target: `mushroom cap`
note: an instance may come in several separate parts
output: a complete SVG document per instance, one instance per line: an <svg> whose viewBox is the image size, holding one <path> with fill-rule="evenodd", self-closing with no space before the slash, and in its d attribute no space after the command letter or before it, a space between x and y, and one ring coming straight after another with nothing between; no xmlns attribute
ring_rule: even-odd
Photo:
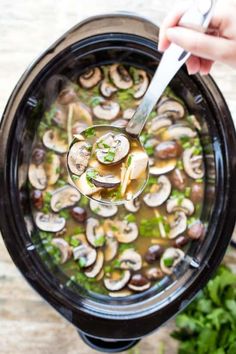
<svg viewBox="0 0 236 354"><path fill-rule="evenodd" d="M64 218L59 216L59 215L51 213L45 214L41 212L37 212L35 215L35 222L38 228L43 231L50 232L56 232L60 231L65 227L66 221Z"/></svg>
<svg viewBox="0 0 236 354"><path fill-rule="evenodd" d="M137 292L141 292L146 290L151 287L151 282L144 276L141 274L137 273L133 275L132 276L128 284L129 289L130 289Z"/></svg>
<svg viewBox="0 0 236 354"><path fill-rule="evenodd" d="M196 137L197 133L193 130L187 125L182 124L178 123L180 124L175 124L170 126L165 132L164 134L165 140L177 140L183 137L187 137L192 138Z"/></svg>
<svg viewBox="0 0 236 354"><path fill-rule="evenodd" d="M143 70L136 70L136 72L139 78L139 83L135 84L134 87L134 91L135 91L133 95L134 98L138 99L144 96L145 93L148 87L149 83L149 79L146 72Z"/></svg>
<svg viewBox="0 0 236 354"><path fill-rule="evenodd" d="M106 175L102 176L98 174L95 175L95 176L91 178L92 183L97 187L106 188L113 188L119 186L121 181L120 180L117 176L111 175Z"/></svg>
<svg viewBox="0 0 236 354"><path fill-rule="evenodd" d="M100 247L104 244L105 240L105 233L103 228L100 224L99 220L91 217L87 219L86 230L86 237L89 243L94 247Z"/></svg>
<svg viewBox="0 0 236 354"><path fill-rule="evenodd" d="M185 213L181 211L176 213L175 221L171 224L171 228L169 234L169 238L172 239L176 238L177 236L181 234L186 230L187 226L187 218Z"/></svg>
<svg viewBox="0 0 236 354"><path fill-rule="evenodd" d="M68 166L71 172L72 173L79 176L83 174L88 165L91 154L91 144L85 141L80 141L76 142L70 147L67 159L68 163Z"/></svg>
<svg viewBox="0 0 236 354"><path fill-rule="evenodd" d="M69 245L64 239L60 238L53 238L51 242L51 243L59 249L61 254L61 259L60 263L62 264L64 263L71 257L72 253L71 247Z"/></svg>
<svg viewBox="0 0 236 354"><path fill-rule="evenodd" d="M28 177L30 182L33 187L39 190L42 190L46 188L47 184L47 179L45 170L43 165L41 164L38 165L31 163L29 167L28 173Z"/></svg>
<svg viewBox="0 0 236 354"><path fill-rule="evenodd" d="M126 286L130 279L131 275L130 271L129 270L125 270L124 272L123 270L121 277L117 279L108 278L104 278L104 284L107 289L111 291L116 291L120 290Z"/></svg>
<svg viewBox="0 0 236 354"><path fill-rule="evenodd" d="M141 203L138 198L133 199L128 201L125 201L124 206L126 209L127 210L133 213L136 213L140 208Z"/></svg>
<svg viewBox="0 0 236 354"><path fill-rule="evenodd" d="M100 203L94 200L90 200L90 207L91 211L100 216L104 218L112 217L113 216L118 212L118 208L116 205Z"/></svg>
<svg viewBox="0 0 236 354"><path fill-rule="evenodd" d="M112 84L111 83L106 81L107 80L103 80L101 83L100 88L101 94L106 98L110 98L116 91L117 93L117 88Z"/></svg>
<svg viewBox="0 0 236 354"><path fill-rule="evenodd" d="M168 127L172 125L172 120L166 115L160 115L155 117L151 120L149 128L149 132L154 134L159 132L160 130Z"/></svg>
<svg viewBox="0 0 236 354"><path fill-rule="evenodd" d="M140 254L132 249L127 249L120 255L118 259L120 262L120 268L123 269L127 269L135 271L140 270L142 267L142 258Z"/></svg>
<svg viewBox="0 0 236 354"><path fill-rule="evenodd" d="M125 69L123 65L117 64L113 64L110 68L109 74L111 79L115 85L117 87L121 89L128 89L132 87L133 83L133 81L127 70Z"/></svg>
<svg viewBox="0 0 236 354"><path fill-rule="evenodd" d="M125 220L121 221L116 223L119 229L119 231L117 231L115 237L116 235L117 240L122 243L130 243L134 241L138 236L138 229L137 224L133 222L129 223Z"/></svg>
<svg viewBox="0 0 236 354"><path fill-rule="evenodd" d="M97 257L97 253L95 249L86 244L83 244L82 242L82 244L74 248L73 249L73 254L74 260L78 260L83 259L83 265L80 266L85 268L90 266L95 263Z"/></svg>
<svg viewBox="0 0 236 354"><path fill-rule="evenodd" d="M60 130L56 128L54 128L46 131L43 136L42 140L45 147L58 153L62 154L67 152L68 146L67 141L61 138L60 134Z"/></svg>
<svg viewBox="0 0 236 354"><path fill-rule="evenodd" d="M166 160L159 160L155 162L154 166L151 166L149 170L150 174L156 176L165 174L175 169L177 161L176 159L170 159Z"/></svg>
<svg viewBox="0 0 236 354"><path fill-rule="evenodd" d="M173 270L179 262L183 259L185 254L184 253L181 249L172 247L166 249L162 257L161 258L160 265L161 269L164 273L169 275L172 274ZM170 265L167 265L165 261L167 258Z"/></svg>
<svg viewBox="0 0 236 354"><path fill-rule="evenodd" d="M96 156L99 162L106 165L110 165L115 164L121 161L128 155L130 148L130 143L126 136L123 134L118 134L114 135L113 133L109 133L102 136L97 140L97 144L98 148L96 150ZM112 160L113 161L107 160L107 155L111 150L112 149L114 156ZM104 148L102 144L103 144L103 141L106 145L111 146L108 148Z"/></svg>
<svg viewBox="0 0 236 354"><path fill-rule="evenodd" d="M183 155L183 163L184 169L187 175L192 178L195 179L199 179L203 178L204 174L203 162L203 158L202 155L193 155L195 148L196 147L192 147L184 150Z"/></svg>
<svg viewBox="0 0 236 354"><path fill-rule="evenodd" d="M157 179L157 183L160 187L158 191L154 193L149 193L145 195L143 199L146 205L150 207L156 207L162 205L168 198L171 192L171 184L167 176L162 175Z"/></svg>
<svg viewBox="0 0 236 354"><path fill-rule="evenodd" d="M114 259L118 251L118 242L115 237L107 235L106 236L106 242L104 252L105 259L106 261L110 261L110 260Z"/></svg>
<svg viewBox="0 0 236 354"><path fill-rule="evenodd" d="M104 261L104 256L102 251L100 250L98 250L97 253L97 257L95 263L87 269L86 268L85 275L90 278L94 278L99 274L102 269Z"/></svg>
<svg viewBox="0 0 236 354"><path fill-rule="evenodd" d="M64 208L66 208L72 206L80 200L81 196L78 190L70 185L66 185L54 191L50 202L51 208L54 212L57 212Z"/></svg>
<svg viewBox="0 0 236 354"><path fill-rule="evenodd" d="M99 104L94 107L93 108L93 114L94 114L96 118L110 121L111 120L115 119L118 115L120 111L120 105L116 102L109 100L107 100L101 99Z"/></svg>
<svg viewBox="0 0 236 354"><path fill-rule="evenodd" d="M168 213L172 213L178 211L182 211L187 215L191 215L193 214L195 209L194 206L193 202L189 199L187 198L183 198L180 202L178 198L171 198L167 200L166 207Z"/></svg>
<svg viewBox="0 0 236 354"><path fill-rule="evenodd" d="M95 86L99 83L102 78L102 73L100 68L96 67L86 71L84 74L80 75L78 80L82 87L89 89Z"/></svg>

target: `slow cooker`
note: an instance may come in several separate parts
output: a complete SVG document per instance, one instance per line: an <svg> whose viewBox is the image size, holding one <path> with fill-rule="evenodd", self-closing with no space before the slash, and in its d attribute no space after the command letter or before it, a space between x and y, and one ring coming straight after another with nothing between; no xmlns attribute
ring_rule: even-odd
<svg viewBox="0 0 236 354"><path fill-rule="evenodd" d="M117 352L133 346L139 339L155 330L184 308L207 282L222 259L231 237L235 221L236 210L236 136L232 119L223 96L211 77L189 76L183 67L170 85L185 102L189 110L195 114L202 127L200 136L205 155L206 177L206 185L203 210L201 219L208 226L205 238L197 243L192 243L184 260L177 268L171 279L167 276L163 283L141 294L134 295L121 299L115 299L92 294L75 285L68 283L68 279L52 261L49 255L43 251L31 213L27 180L27 173L34 136L47 103L45 96L45 88L50 76L57 74L69 77L75 72L80 73L86 68L117 62L134 65L143 68L152 74L157 66L161 55L157 50L158 28L155 24L144 18L126 13L116 13L91 17L80 23L66 33L40 56L23 75L12 93L2 118L0 134L1 153L0 158L0 192L1 196L0 215L1 231L7 248L14 262L31 286L52 306L78 329L83 339L93 348L109 352Z"/></svg>

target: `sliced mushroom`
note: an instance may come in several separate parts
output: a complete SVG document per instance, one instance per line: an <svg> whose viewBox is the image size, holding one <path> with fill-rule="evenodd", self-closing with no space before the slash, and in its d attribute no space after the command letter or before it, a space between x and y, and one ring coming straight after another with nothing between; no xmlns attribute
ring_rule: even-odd
<svg viewBox="0 0 236 354"><path fill-rule="evenodd" d="M143 199L146 205L150 207L156 207L161 205L166 201L169 196L171 192L171 184L169 180L166 176L162 175L157 180L157 186L158 190L152 193L149 193L145 195Z"/></svg>
<svg viewBox="0 0 236 354"><path fill-rule="evenodd" d="M156 117L151 120L149 128L149 132L154 134L158 134L160 130L168 127L172 125L172 121L169 117L165 115L161 115Z"/></svg>
<svg viewBox="0 0 236 354"><path fill-rule="evenodd" d="M200 238L204 233L205 229L203 224L200 220L196 220L188 226L187 234L189 238L194 239L192 240L196 240Z"/></svg>
<svg viewBox="0 0 236 354"><path fill-rule="evenodd" d="M109 133L100 137L97 141L97 143L96 156L99 162L103 164L109 165L117 163L123 160L128 154L130 149L130 145L129 141L125 135L121 134L114 135L113 133Z"/></svg>
<svg viewBox="0 0 236 354"><path fill-rule="evenodd" d="M149 263L153 263L160 259L160 258L164 252L164 248L160 245L159 244L155 244L150 246L144 256L145 260Z"/></svg>
<svg viewBox="0 0 236 354"><path fill-rule="evenodd" d="M98 249L97 256L95 263L87 269L86 268L85 275L90 278L94 278L99 274L102 269L104 261L104 256L102 251Z"/></svg>
<svg viewBox="0 0 236 354"><path fill-rule="evenodd" d="M117 88L112 84L108 82L105 80L104 79L101 83L100 88L101 94L106 98L110 98L116 91L117 93Z"/></svg>
<svg viewBox="0 0 236 354"><path fill-rule="evenodd" d="M77 102L73 104L73 117L74 121L75 121L86 124L88 126L92 125L93 123L91 110L88 106L81 102Z"/></svg>
<svg viewBox="0 0 236 354"><path fill-rule="evenodd" d="M166 159L179 157L181 155L182 151L182 149L180 145L175 141L164 141L160 143L155 147L155 156L161 159Z"/></svg>
<svg viewBox="0 0 236 354"><path fill-rule="evenodd" d="M76 92L75 92L73 87L67 86L69 87L66 87L60 91L57 98L57 102L62 105L66 105L71 103L75 101L77 97L77 96Z"/></svg>
<svg viewBox="0 0 236 354"><path fill-rule="evenodd" d="M172 98L167 97L163 97L160 101L158 105L157 113L161 115L162 114L166 114L169 116L174 118L175 119L180 119L184 117L185 113L185 109L183 105L178 101Z"/></svg>
<svg viewBox="0 0 236 354"><path fill-rule="evenodd" d="M137 99L141 98L145 93L147 89L149 84L149 80L147 74L144 70L136 70L136 72L138 79L138 83L134 85L134 92L133 97Z"/></svg>
<svg viewBox="0 0 236 354"><path fill-rule="evenodd" d="M178 168L176 168L170 175L169 177L173 187L179 189L180 191L184 191L185 190L187 181L186 182L187 177L185 173L181 170Z"/></svg>
<svg viewBox="0 0 236 354"><path fill-rule="evenodd" d="M87 175L85 171L79 178L73 179L73 182L77 188L78 188L80 192L86 196L89 196L94 194L100 191L102 189L99 187L97 187L87 179Z"/></svg>
<svg viewBox="0 0 236 354"><path fill-rule="evenodd" d="M156 267L152 267L152 268L147 269L145 272L146 277L150 280L153 281L158 280L162 278L163 278L164 275L160 268Z"/></svg>
<svg viewBox="0 0 236 354"><path fill-rule="evenodd" d="M46 188L47 184L47 179L45 170L42 164L37 165L32 163L31 163L29 167L28 173L28 177L30 182L33 187L39 190L42 190Z"/></svg>
<svg viewBox="0 0 236 354"><path fill-rule="evenodd" d="M43 163L45 159L46 154L45 150L39 147L37 148L35 148L32 153L32 160L33 164L37 165L37 166Z"/></svg>
<svg viewBox="0 0 236 354"><path fill-rule="evenodd" d="M118 103L113 101L110 101L102 99L99 104L94 107L93 108L93 114L94 114L96 118L110 121L111 120L115 119L118 115L120 111L120 107Z"/></svg>
<svg viewBox="0 0 236 354"><path fill-rule="evenodd" d="M125 69L123 65L117 64L113 64L110 68L109 74L111 79L116 86L117 87L121 89L128 89L132 87L133 83L133 81L127 70Z"/></svg>
<svg viewBox="0 0 236 354"><path fill-rule="evenodd" d="M63 239L61 238L53 238L51 242L54 246L55 246L60 250L61 256L60 263L62 264L66 262L70 258L72 254L72 250L68 243Z"/></svg>
<svg viewBox="0 0 236 354"><path fill-rule="evenodd" d="M123 118L126 120L130 120L133 116L135 112L135 110L131 108L127 108L129 109L124 110L123 114Z"/></svg>
<svg viewBox="0 0 236 354"><path fill-rule="evenodd" d="M160 265L161 269L164 273L169 275L173 273L173 271L176 266L184 257L184 252L178 248L170 247L169 249L168 247L161 258Z"/></svg>
<svg viewBox="0 0 236 354"><path fill-rule="evenodd" d="M43 140L43 144L49 149L61 154L66 153L68 148L67 142L60 136L61 134L60 130L53 128L55 129L51 129L45 132L42 139Z"/></svg>
<svg viewBox="0 0 236 354"><path fill-rule="evenodd" d="M44 203L43 198L43 194L41 190L34 189L31 194L31 197L32 203L35 208L39 210L43 208Z"/></svg>
<svg viewBox="0 0 236 354"><path fill-rule="evenodd" d="M183 211L186 215L190 215L189 216L193 214L195 209L194 206L194 205L191 200L187 198L182 198L184 199L180 200L179 199L174 197L167 200L166 207L168 213L172 213L178 211Z"/></svg>
<svg viewBox="0 0 236 354"><path fill-rule="evenodd" d="M133 213L136 213L140 208L141 203L138 198L134 199L133 199L129 201L127 201L124 203L124 207L127 208L125 209Z"/></svg>
<svg viewBox="0 0 236 354"><path fill-rule="evenodd" d="M95 263L97 257L97 253L95 249L86 244L82 243L82 244L74 248L73 247L73 252L74 260L79 260L79 263L82 268L86 268L90 266Z"/></svg>
<svg viewBox="0 0 236 354"><path fill-rule="evenodd" d="M100 203L94 200L90 200L90 209L96 214L104 218L112 217L113 216L118 212L118 208L116 205Z"/></svg>
<svg viewBox="0 0 236 354"><path fill-rule="evenodd" d="M116 298L129 296L133 293L131 291L124 289L124 290L113 292L109 292L108 296L109 295L111 297Z"/></svg>
<svg viewBox="0 0 236 354"><path fill-rule="evenodd" d="M144 276L141 274L134 274L131 278L131 279L128 284L129 289L130 289L137 292L141 292L146 290L151 287L151 282Z"/></svg>
<svg viewBox="0 0 236 354"><path fill-rule="evenodd" d="M118 250L118 243L116 239L116 238L111 235L107 235L106 238L106 242L104 252L105 260L108 261L109 261L115 258L116 255Z"/></svg>
<svg viewBox="0 0 236 354"><path fill-rule="evenodd" d="M176 168L177 160L175 159L169 159L167 160L159 160L155 162L155 165L150 167L149 171L151 175L157 176L168 173Z"/></svg>
<svg viewBox="0 0 236 354"><path fill-rule="evenodd" d="M65 226L66 222L65 218L61 217L60 216L56 214L50 213L45 214L41 212L37 212L35 215L35 222L38 228L43 231L50 232L57 232L62 230Z"/></svg>
<svg viewBox="0 0 236 354"><path fill-rule="evenodd" d="M91 178L92 183L97 187L106 188L113 188L119 186L121 181L120 180L117 176L111 175L106 175L102 176L97 173L92 177ZM87 172L85 173L87 173L91 170L87 170Z"/></svg>
<svg viewBox="0 0 236 354"><path fill-rule="evenodd" d="M174 222L171 224L171 228L169 234L169 238L172 239L176 238L177 236L181 234L186 230L187 226L187 218L185 213L183 212L177 212L175 218Z"/></svg>
<svg viewBox="0 0 236 354"><path fill-rule="evenodd" d="M47 177L47 184L50 185L50 186L55 184L59 178L61 170L60 169L61 165L59 156L57 154L53 153L50 157L50 162L46 161L44 164L45 169Z"/></svg>
<svg viewBox="0 0 236 354"><path fill-rule="evenodd" d="M117 225L119 229L116 233L115 235L118 241L122 243L129 243L134 241L138 236L138 228L136 224L137 223L129 223L125 220L118 222Z"/></svg>
<svg viewBox="0 0 236 354"><path fill-rule="evenodd" d="M86 237L89 243L94 247L99 247L103 246L106 240L104 230L102 226L97 219L91 217L87 220L86 229Z"/></svg>
<svg viewBox="0 0 236 354"><path fill-rule="evenodd" d="M184 169L188 176L194 179L199 179L203 178L204 174L203 162L203 158L202 155L194 155L195 147L191 147L186 149L183 154L183 161Z"/></svg>
<svg viewBox="0 0 236 354"><path fill-rule="evenodd" d="M62 209L72 206L79 201L81 196L78 190L73 187L69 185L66 185L54 191L50 202L51 208L54 212L58 212Z"/></svg>
<svg viewBox="0 0 236 354"><path fill-rule="evenodd" d="M171 125L164 133L163 136L165 140L177 140L183 137L187 137L192 138L196 137L197 133L188 126L183 124L173 124L175 125Z"/></svg>
<svg viewBox="0 0 236 354"><path fill-rule="evenodd" d="M127 269L135 271L140 270L142 266L142 259L141 255L132 249L127 249L120 255L118 259L120 263L120 264L119 268L123 269Z"/></svg>
<svg viewBox="0 0 236 354"><path fill-rule="evenodd" d="M127 126L128 122L127 120L123 119L118 119L114 121L113 120L112 124L114 127L125 128Z"/></svg>
<svg viewBox="0 0 236 354"><path fill-rule="evenodd" d="M121 275L115 279L109 278L104 278L104 284L107 289L111 291L118 291L125 287L129 281L131 276L131 274L129 270L126 270L119 274Z"/></svg>
<svg viewBox="0 0 236 354"><path fill-rule="evenodd" d="M74 174L79 176L83 174L88 165L89 160L91 155L91 149L92 145L87 142L83 141L79 141L72 145L69 151L68 156L68 166L71 172Z"/></svg>
<svg viewBox="0 0 236 354"><path fill-rule="evenodd" d="M83 88L87 88L87 89L91 88L95 86L99 83L102 78L102 73L100 68L96 67L86 71L85 73L79 76L79 82Z"/></svg>

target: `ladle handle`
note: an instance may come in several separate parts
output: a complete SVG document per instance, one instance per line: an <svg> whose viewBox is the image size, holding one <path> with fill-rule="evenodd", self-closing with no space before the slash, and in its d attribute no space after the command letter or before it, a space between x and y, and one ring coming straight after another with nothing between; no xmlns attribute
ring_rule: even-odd
<svg viewBox="0 0 236 354"><path fill-rule="evenodd" d="M139 136L145 124L148 117L167 86L172 79L183 64L184 64L191 54L190 52L186 52L184 49L177 45L172 43L162 56L161 60L148 88L139 106L134 115L127 125L126 130L127 133L133 136ZM213 15L213 11L216 0L196 0L184 14L179 22L180 26L192 28L204 32L207 28Z"/></svg>

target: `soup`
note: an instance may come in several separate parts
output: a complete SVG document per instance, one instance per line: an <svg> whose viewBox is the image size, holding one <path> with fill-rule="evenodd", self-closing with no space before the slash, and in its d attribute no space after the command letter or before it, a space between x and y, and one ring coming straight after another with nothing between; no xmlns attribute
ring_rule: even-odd
<svg viewBox="0 0 236 354"><path fill-rule="evenodd" d="M150 175L144 190L138 198L126 201L123 205L106 205L81 195L75 187L68 173L66 165L67 152L74 136L94 125L112 124L118 127L126 127L148 86L150 78L145 71L135 67L124 67L121 63L94 68L71 80L65 79L60 87L60 92L54 95L50 107L43 116L37 131L28 172L34 220L45 248L55 262L71 280L89 291L116 297L127 296L147 290L167 275L171 275L177 265L184 257L190 242L195 242L204 236L205 228L200 219L204 193L204 169L202 149L198 133L201 129L195 116L191 115L182 101L168 88L163 95L150 115L148 120L140 137L143 146L149 157L149 169Z"/></svg>
<svg viewBox="0 0 236 354"><path fill-rule="evenodd" d="M147 154L137 139L127 136L123 130L116 128L101 125L88 128L79 134L77 134L70 147L67 159L68 167L73 181L75 185L83 195L88 196L95 200L109 203L112 202L116 204L133 199L139 195L145 186L148 176L148 156Z"/></svg>

